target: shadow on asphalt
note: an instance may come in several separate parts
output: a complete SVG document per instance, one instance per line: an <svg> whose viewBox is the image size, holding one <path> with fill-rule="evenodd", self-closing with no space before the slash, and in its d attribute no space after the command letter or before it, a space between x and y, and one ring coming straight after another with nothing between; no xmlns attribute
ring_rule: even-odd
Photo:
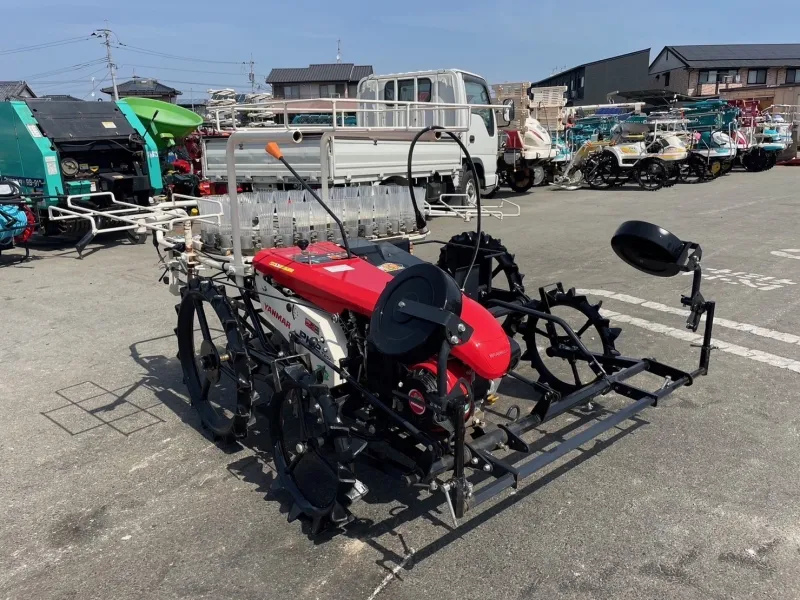
<svg viewBox="0 0 800 600"><path fill-rule="evenodd" d="M437 493L431 494L425 489L409 487L370 464L359 464L359 478L368 483L370 490L362 501L374 505L401 504L389 510L389 517L379 521L358 517L358 504L354 506L355 520L343 528L311 536L310 523L301 520L301 530L316 545L324 544L337 535L344 535L367 544L383 556L376 563L390 572L403 562L406 571L485 523L498 513L509 508L649 422L639 417L633 417L625 429L617 428L611 437L587 443L588 449L578 449L575 456L487 508L472 518L466 518L454 529L443 497ZM227 468L232 475L254 486L254 491L264 495L265 500L279 503L281 514L288 515L292 501L276 484L276 475L271 465L272 454L263 402L254 408L258 417L247 438L231 446L218 445L224 452L234 455L248 447L253 453L230 462ZM140 345L174 338L170 335L137 342L130 346L131 358L148 372L138 384L149 390L184 422L213 442L187 399L179 359L162 355L144 355L139 352ZM549 446L564 441L568 435L613 412L596 405L593 412L574 411L567 413L574 419L556 431L532 430L541 436L530 444L533 454L544 452ZM410 550L398 528L420 518L446 530L443 535L426 546L415 551L413 560L408 560ZM380 538L388 535L401 541L406 556L400 555L380 542ZM471 480L476 487L492 478L486 474L477 471ZM513 452L503 458L513 464L531 455ZM510 420L499 411L491 411L496 416L492 421Z"/></svg>
<svg viewBox="0 0 800 600"><path fill-rule="evenodd" d="M78 260L89 257L104 249L127 245L136 245L140 243L132 240L125 232L115 232L105 233L100 232L83 251L82 257L74 247L81 238L73 236L44 236L36 235L28 243L30 251L35 253L24 259L25 253L25 247L16 247L10 251L4 251L0 256L0 268L9 266L26 267L31 268L31 262L54 258L62 258Z"/></svg>

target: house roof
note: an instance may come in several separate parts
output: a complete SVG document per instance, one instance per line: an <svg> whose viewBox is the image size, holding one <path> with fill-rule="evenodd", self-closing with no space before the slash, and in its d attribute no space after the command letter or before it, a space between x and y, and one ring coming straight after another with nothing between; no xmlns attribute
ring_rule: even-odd
<svg viewBox="0 0 800 600"><path fill-rule="evenodd" d="M35 95L25 81L0 81L0 101L4 101L8 99L12 99L20 97L25 89L33 98Z"/></svg>
<svg viewBox="0 0 800 600"><path fill-rule="evenodd" d="M42 96L40 98L54 101L82 101L82 99L70 95L58 94L50 94Z"/></svg>
<svg viewBox="0 0 800 600"><path fill-rule="evenodd" d="M638 54L650 52L650 48L636 51L602 59L581 64L571 68L553 74L532 84L533 86L537 86L554 78L560 77L567 73L592 65L598 64Z"/></svg>
<svg viewBox="0 0 800 600"><path fill-rule="evenodd" d="M165 96L176 96L183 93L173 88L160 83L155 79L135 76L130 80L125 82L117 86L119 94L123 96L148 96L152 95ZM102 93L113 94L113 87L101 88Z"/></svg>
<svg viewBox="0 0 800 600"><path fill-rule="evenodd" d="M658 56L668 50L672 52L684 65L690 68L703 68L762 67L800 66L800 44L732 44L728 45L691 45L665 46Z"/></svg>
<svg viewBox="0 0 800 600"><path fill-rule="evenodd" d="M273 68L265 81L271 84L325 82L357 82L373 73L373 68L369 65L355 65L351 63L333 63L329 64L314 64L304 68Z"/></svg>

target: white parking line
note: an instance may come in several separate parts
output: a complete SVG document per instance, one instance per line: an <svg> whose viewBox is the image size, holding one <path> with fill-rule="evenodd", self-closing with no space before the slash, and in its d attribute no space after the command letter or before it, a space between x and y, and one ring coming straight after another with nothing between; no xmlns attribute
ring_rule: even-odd
<svg viewBox="0 0 800 600"><path fill-rule="evenodd" d="M374 600L379 594L393 579L397 578L397 573L402 570L414 554L414 550L410 549L409 553L404 557L401 563L392 568L391 572L386 576L367 599L368 600Z"/></svg>
<svg viewBox="0 0 800 600"><path fill-rule="evenodd" d="M776 367L800 373L800 361L795 360L729 343L714 338L713 343L720 351L732 354ZM618 323L627 323L651 331L692 343L702 343L703 336L688 330L674 328L601 308L601 315Z"/></svg>
<svg viewBox="0 0 800 600"><path fill-rule="evenodd" d="M793 259L800 259L800 249L784 249L782 250L772 251L769 253L775 256L788 258Z"/></svg>
<svg viewBox="0 0 800 600"><path fill-rule="evenodd" d="M608 298L663 312L686 317L690 314L688 310L649 301L636 297L600 289L579 289L577 293ZM753 325L720 318L715 316L714 322L715 326L731 329L791 344L800 345L800 336L793 334L781 332Z"/></svg>

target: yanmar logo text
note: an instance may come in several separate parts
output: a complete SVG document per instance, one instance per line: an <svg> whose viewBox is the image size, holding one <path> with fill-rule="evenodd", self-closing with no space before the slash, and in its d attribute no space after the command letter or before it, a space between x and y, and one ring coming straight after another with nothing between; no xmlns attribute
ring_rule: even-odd
<svg viewBox="0 0 800 600"><path fill-rule="evenodd" d="M275 319L283 325L286 329L291 329L291 324L287 319L271 306L267 305L266 308L268 313Z"/></svg>

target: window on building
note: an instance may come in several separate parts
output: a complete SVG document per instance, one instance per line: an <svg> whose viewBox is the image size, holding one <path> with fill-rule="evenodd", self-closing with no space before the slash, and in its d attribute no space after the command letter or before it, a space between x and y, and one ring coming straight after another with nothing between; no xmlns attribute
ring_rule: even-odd
<svg viewBox="0 0 800 600"><path fill-rule="evenodd" d="M664 87L668 87L670 83L670 72L667 72L664 77Z"/></svg>
<svg viewBox="0 0 800 600"><path fill-rule="evenodd" d="M584 88L585 81L585 77L583 76L582 75L579 79L579 88Z"/></svg>
<svg viewBox="0 0 800 600"><path fill-rule="evenodd" d="M800 83L797 78L797 71L796 67L791 69L787 69L786 74L786 78L785 83Z"/></svg>
<svg viewBox="0 0 800 600"><path fill-rule="evenodd" d="M329 91L329 86L327 85L320 85L319 88L319 92L320 98L328 98L332 96L331 92L332 90ZM334 86L330 86L331 88Z"/></svg>
<svg viewBox="0 0 800 600"><path fill-rule="evenodd" d="M299 86L284 86L284 99L299 99L300 96L299 91Z"/></svg>
<svg viewBox="0 0 800 600"><path fill-rule="evenodd" d="M430 102L432 95L432 83L430 79L425 78L417 79L417 86L418 90L417 95L417 101L422 102Z"/></svg>
<svg viewBox="0 0 800 600"><path fill-rule="evenodd" d="M712 83L718 83L735 82L738 72L736 69L729 69L725 70L705 70L699 72L699 84Z"/></svg>
<svg viewBox="0 0 800 600"><path fill-rule="evenodd" d="M766 84L767 69L749 69L748 73L747 84Z"/></svg>

